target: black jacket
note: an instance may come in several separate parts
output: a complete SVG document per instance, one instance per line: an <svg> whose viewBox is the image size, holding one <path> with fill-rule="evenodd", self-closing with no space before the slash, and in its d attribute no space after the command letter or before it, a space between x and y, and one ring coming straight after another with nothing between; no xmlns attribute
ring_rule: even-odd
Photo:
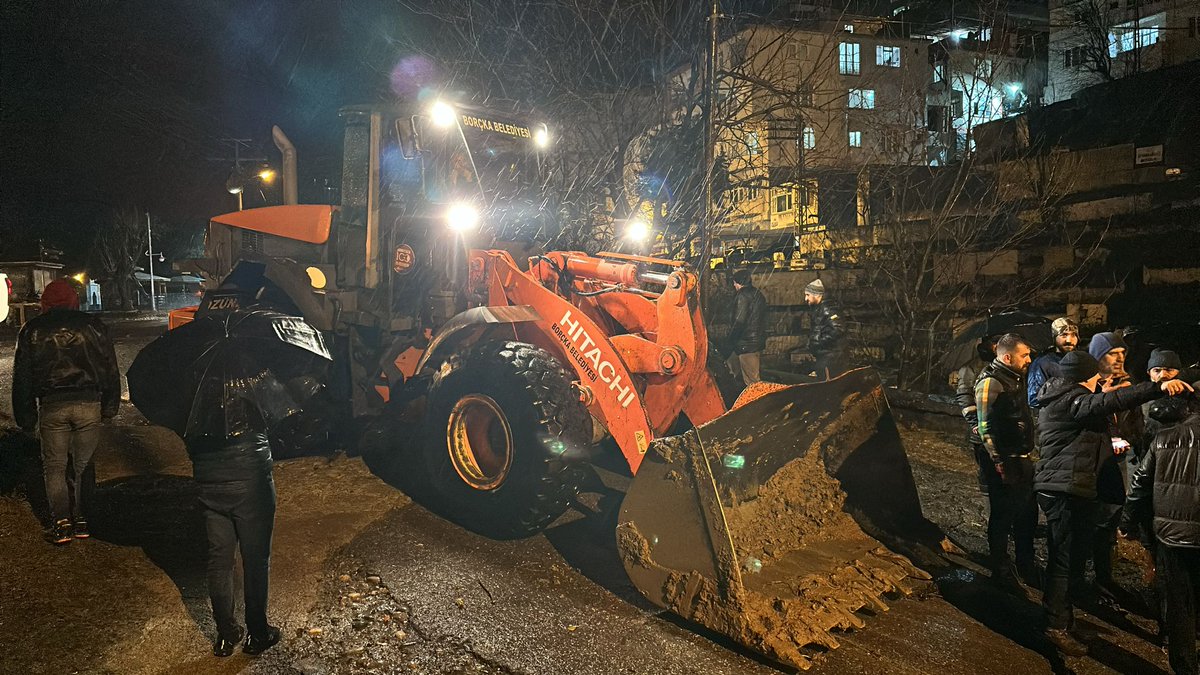
<svg viewBox="0 0 1200 675"><path fill-rule="evenodd" d="M726 353L746 354L763 351L766 345L767 302L762 292L753 286L744 286L734 295L732 322L725 349Z"/></svg>
<svg viewBox="0 0 1200 675"><path fill-rule="evenodd" d="M193 465L193 479L199 483L211 483L253 481L271 473L273 463L270 443L266 434L261 432L251 432L234 437L225 438L208 436L187 439L187 449Z"/></svg>
<svg viewBox="0 0 1200 675"><path fill-rule="evenodd" d="M75 310L53 309L26 323L19 333L13 368L13 407L16 420L21 429L30 430L36 428L38 416L38 402L71 401L100 401L103 418L111 418L117 414L121 391L120 376L113 346L104 323L98 318Z"/></svg>
<svg viewBox="0 0 1200 675"><path fill-rule="evenodd" d="M978 406L977 415L982 442L984 436L990 437L996 453L1003 457L1027 455L1033 450L1033 422L1027 402L1027 394L1024 388L1021 375L1000 361L995 360L985 366L978 378L975 389L975 399ZM988 394L987 399L981 400L980 393L985 387Z"/></svg>
<svg viewBox="0 0 1200 675"><path fill-rule="evenodd" d="M1162 430L1156 437L1133 477L1125 509L1134 522L1147 520L1153 515L1153 530L1158 540L1167 546L1200 548L1200 416L1194 415L1179 424Z"/></svg>
<svg viewBox="0 0 1200 675"><path fill-rule="evenodd" d="M1038 422L1040 458L1036 466L1035 490L1045 492L1059 492L1092 499L1097 498L1097 481L1102 464L1113 455L1111 438L1109 434L1109 415L1138 406L1142 403L1163 396L1160 385L1148 382L1105 393L1092 393L1079 384L1057 377L1047 381L1037 395L1041 405Z"/></svg>
<svg viewBox="0 0 1200 675"><path fill-rule="evenodd" d="M810 351L818 357L836 353L841 353L842 349L843 328L840 313L837 307L825 302L821 302L814 308L812 316L812 329L809 344Z"/></svg>

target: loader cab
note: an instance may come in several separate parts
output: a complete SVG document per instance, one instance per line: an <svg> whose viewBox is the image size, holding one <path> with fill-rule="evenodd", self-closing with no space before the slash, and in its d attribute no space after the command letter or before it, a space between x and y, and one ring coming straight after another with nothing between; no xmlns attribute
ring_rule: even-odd
<svg viewBox="0 0 1200 675"><path fill-rule="evenodd" d="M548 127L477 108L437 102L417 107L355 106L340 111L344 122L342 201L336 218L337 287L368 289L369 305L357 308L373 317L372 323L400 329L436 329L471 303L462 293L466 280L469 249L495 247L500 242L535 237L554 226L547 214L550 179L546 154L551 146Z"/></svg>

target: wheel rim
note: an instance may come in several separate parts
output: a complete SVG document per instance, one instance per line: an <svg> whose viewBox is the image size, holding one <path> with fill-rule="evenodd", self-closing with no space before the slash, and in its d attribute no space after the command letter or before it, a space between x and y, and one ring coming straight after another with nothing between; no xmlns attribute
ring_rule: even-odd
<svg viewBox="0 0 1200 675"><path fill-rule="evenodd" d="M513 447L511 428L500 406L490 397L480 394L470 394L461 398L455 405L450 414L447 429L448 447L452 466L464 482L474 489L483 490L492 490L500 486L506 478L512 465Z"/></svg>

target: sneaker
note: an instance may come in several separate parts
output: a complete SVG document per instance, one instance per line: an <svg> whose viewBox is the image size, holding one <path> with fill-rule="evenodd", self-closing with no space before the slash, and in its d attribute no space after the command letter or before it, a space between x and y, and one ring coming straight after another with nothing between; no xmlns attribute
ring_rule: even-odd
<svg viewBox="0 0 1200 675"><path fill-rule="evenodd" d="M64 545L69 543L73 540L72 525L68 519L60 519L51 527L47 534L47 540L56 545Z"/></svg>
<svg viewBox="0 0 1200 675"><path fill-rule="evenodd" d="M1085 656L1088 652L1087 646L1080 642L1075 638L1065 629L1046 629L1046 636L1048 641L1052 644L1063 654L1068 656L1079 657Z"/></svg>
<svg viewBox="0 0 1200 675"><path fill-rule="evenodd" d="M82 519L76 519L73 524L73 536L77 539L86 539L90 537L90 533L87 521Z"/></svg>
<svg viewBox="0 0 1200 675"><path fill-rule="evenodd" d="M227 657L231 655L236 647L243 639L245 635L245 630L241 626L237 626L235 635L228 639L224 637L218 637L218 640L214 643L213 650L214 656L221 657Z"/></svg>
<svg viewBox="0 0 1200 675"><path fill-rule="evenodd" d="M279 642L281 638L281 633L279 628L272 626L268 626L266 635L259 637L251 636L247 638L243 648L243 652L250 655L258 655L265 651Z"/></svg>

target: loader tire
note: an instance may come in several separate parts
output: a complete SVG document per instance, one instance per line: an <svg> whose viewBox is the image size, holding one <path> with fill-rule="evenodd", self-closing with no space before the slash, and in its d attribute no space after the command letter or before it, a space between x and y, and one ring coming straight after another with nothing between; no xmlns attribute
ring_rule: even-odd
<svg viewBox="0 0 1200 675"><path fill-rule="evenodd" d="M567 509L585 475L580 464L591 430L591 418L570 383L573 379L553 355L528 343L495 341L475 346L449 358L437 372L429 391L423 433L424 460L432 487L440 494L442 515L473 531L495 538L518 538L533 535L545 528Z"/></svg>

